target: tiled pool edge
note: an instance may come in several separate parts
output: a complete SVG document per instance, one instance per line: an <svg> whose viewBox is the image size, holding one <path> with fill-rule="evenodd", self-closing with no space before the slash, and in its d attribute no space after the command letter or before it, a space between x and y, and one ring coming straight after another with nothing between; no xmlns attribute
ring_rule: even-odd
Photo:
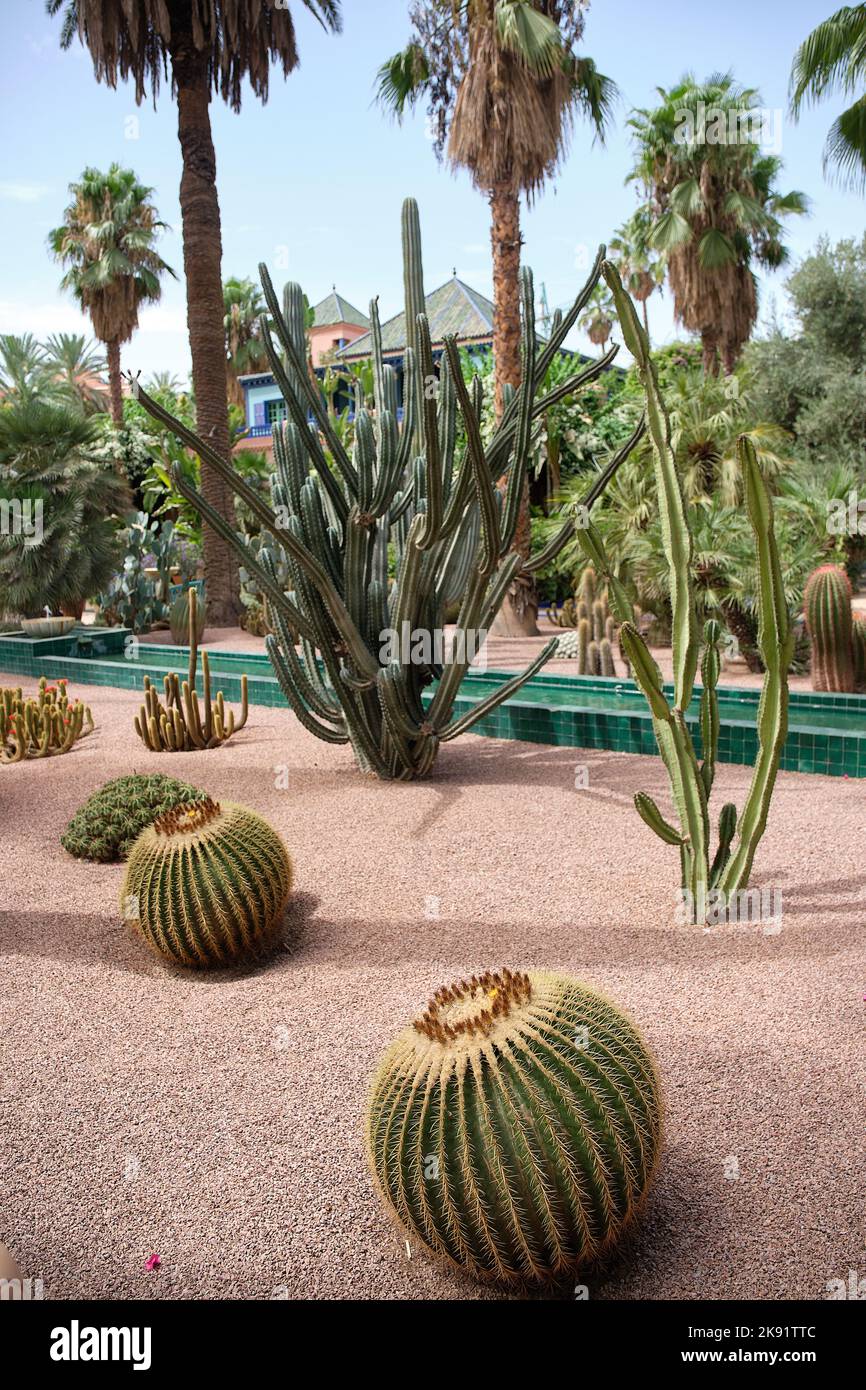
<svg viewBox="0 0 866 1390"><path fill-rule="evenodd" d="M658 755L649 711L622 711L580 707L580 692L614 694L617 688L634 692L634 684L619 678L580 678L542 674L529 683L538 698L528 701L519 694L477 722L472 731L490 737L585 749ZM780 765L785 770L858 778L866 777L866 696L815 696L811 691L792 694L788 734ZM65 677L72 683L141 690L145 674L160 687L167 666L140 660L151 644L139 645L139 660L126 662L46 654L25 660L28 668L38 664L38 671L9 665L12 658L23 665L24 652L9 652L10 642L0 638L0 671L33 679L44 674L50 681ZM759 746L753 718L737 719L727 715L720 724L719 762L752 766ZM260 655L210 652L215 683L228 701L240 701L240 675L244 665L261 665ZM808 709L827 706L851 713L864 712L862 733L838 732L808 725ZM250 704L286 709L286 703L275 677L252 673L249 677ZM472 683L510 680L513 673L487 671L467 678L455 703L455 718L465 714L478 702L471 695ZM761 691L725 688L725 695L742 704L744 714L756 707ZM186 648L153 645L156 660L170 656L175 669L182 670L186 663ZM574 693L574 705L544 704L544 689L556 690L561 702L563 689ZM700 733L697 715L692 713L686 718L700 756ZM239 665L238 673L219 668L221 662Z"/></svg>

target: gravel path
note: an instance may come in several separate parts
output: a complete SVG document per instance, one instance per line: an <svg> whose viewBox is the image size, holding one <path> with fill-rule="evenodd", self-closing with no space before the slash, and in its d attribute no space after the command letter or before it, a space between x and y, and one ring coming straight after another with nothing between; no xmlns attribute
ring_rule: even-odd
<svg viewBox="0 0 866 1390"><path fill-rule="evenodd" d="M630 795L640 787L665 800L658 760L467 737L443 749L435 776L423 783L383 785L355 774L348 754L311 739L286 712L253 707L248 727L229 746L207 753L147 755L132 732L134 693L86 687L99 729L64 758L0 768L0 822L6 870L0 881L0 1238L53 1298L419 1298L498 1297L407 1253L372 1195L359 1140L366 1079L382 1047L440 984L484 967L552 967L573 973L610 993L636 1019L657 1056L666 1091L667 1146L644 1219L624 1257L586 1278L591 1299L824 1298L828 1280L866 1273L863 1095L866 883L863 782L782 774L755 881L783 891L783 928L775 935L754 927L705 932L673 923L677 860L636 818ZM164 967L133 940L117 916L122 868L76 862L57 839L81 801L111 776L156 768L257 808L280 831L295 860L297 882L285 951L255 972L197 977ZM749 773L723 765L716 799L742 801ZM574 790L576 763L588 767L589 788Z"/></svg>

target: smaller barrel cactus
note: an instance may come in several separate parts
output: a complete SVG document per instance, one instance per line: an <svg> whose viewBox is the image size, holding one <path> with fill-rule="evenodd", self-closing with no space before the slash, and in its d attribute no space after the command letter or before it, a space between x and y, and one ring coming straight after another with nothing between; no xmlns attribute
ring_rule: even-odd
<svg viewBox="0 0 866 1390"><path fill-rule="evenodd" d="M121 898L122 912L152 949L182 965L203 968L225 966L262 955L277 942L292 881L291 861L279 836L258 813L233 803L220 804L207 798L172 808L141 833L130 852Z"/></svg>
<svg viewBox="0 0 866 1390"><path fill-rule="evenodd" d="M804 593L804 612L812 649L812 684L815 691L852 692L854 685L851 586L845 571L836 565L826 564L815 570L807 582Z"/></svg>
<svg viewBox="0 0 866 1390"><path fill-rule="evenodd" d="M189 784L163 774L133 774L114 779L105 784L90 797L73 817L61 838L61 843L68 852L77 858L100 862L114 862L125 860L137 836L160 815L180 803L204 799L207 794Z"/></svg>
<svg viewBox="0 0 866 1390"><path fill-rule="evenodd" d="M377 1187L402 1227L435 1254L475 1276L511 1284L543 1284L572 1273L611 1248L637 1213L649 1187L660 1149L661 1101L653 1059L635 1028L613 1004L577 981L558 974L503 970L439 989L422 1015L387 1048L372 1082L366 1125L367 1152Z"/></svg>
<svg viewBox="0 0 866 1390"><path fill-rule="evenodd" d="M187 588L178 595L172 604L169 614L169 622L172 639L176 644L181 645L189 641L190 610L190 595L193 591ZM204 602L192 605L195 624L195 641L200 644L205 630L205 606Z"/></svg>

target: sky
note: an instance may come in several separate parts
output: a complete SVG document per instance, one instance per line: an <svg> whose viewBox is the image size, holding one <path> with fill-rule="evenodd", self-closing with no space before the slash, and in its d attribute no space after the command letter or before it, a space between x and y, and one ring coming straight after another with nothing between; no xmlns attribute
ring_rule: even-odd
<svg viewBox="0 0 866 1390"><path fill-rule="evenodd" d="M277 283L296 279L314 304L336 285L341 294L364 311L377 292L383 320L401 308L400 205L408 194L419 201L428 292L453 273L491 296L488 205L464 174L437 165L423 112L394 125L374 103L375 70L408 39L407 0L343 0L344 30L338 37L324 32L297 0L292 0L301 64L287 80L273 73L269 101L263 106L248 90L239 116L216 97L211 106L222 222L223 276L256 276L258 262L266 260ZM635 208L635 187L624 182L633 156L626 120L631 107L652 105L656 86L670 86L688 69L701 77L730 68L742 84L760 87L763 106L779 113L784 189L799 188L812 199L811 216L788 221L788 241L794 262L808 252L819 236L860 237L865 229L866 201L825 181L820 164L826 132L844 104L836 97L792 123L785 114L790 62L799 42L835 8L834 0L692 0L592 0L581 47L621 89L616 124L602 148L580 124L561 172L523 215L524 258L553 308L571 302L596 249ZM78 41L65 53L59 47L60 18L49 19L42 0L3 0L0 10L2 157L0 168L0 332L47 334L88 330L72 299L58 290L61 270L47 252L47 232L62 220L69 185L88 165L104 168L117 160L150 186L161 217L170 227L159 248L180 279L166 281L161 303L142 311L139 330L123 350L123 366L143 375L164 369L186 379L189 369L178 194L181 167L174 106L168 88L138 108L128 85L113 91L94 80L90 57ZM650 302L651 335L659 345L677 336L670 300L656 294ZM785 271L761 279L761 313L786 312ZM588 347L578 334L571 345Z"/></svg>

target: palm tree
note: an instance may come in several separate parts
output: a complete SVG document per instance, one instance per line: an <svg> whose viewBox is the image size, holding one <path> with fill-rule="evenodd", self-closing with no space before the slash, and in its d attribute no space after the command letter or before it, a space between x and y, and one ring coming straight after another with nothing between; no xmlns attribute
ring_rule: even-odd
<svg viewBox="0 0 866 1390"><path fill-rule="evenodd" d="M585 331L591 342L603 349L612 331L615 313L612 294L604 283L600 282L593 291L588 301L587 308L578 320L578 327Z"/></svg>
<svg viewBox="0 0 866 1390"><path fill-rule="evenodd" d="M229 402L238 405L243 405L243 392L238 379L241 374L267 369L267 358L258 323L266 308L259 287L252 280L229 277L223 286L228 392Z"/></svg>
<svg viewBox="0 0 866 1390"><path fill-rule="evenodd" d="M860 191L866 188L866 4L842 7L813 30L795 54L791 76L791 110L795 121L805 103L818 103L836 90L846 97L859 93L858 98L833 122L825 145L824 162L825 172L834 166L841 172L844 182Z"/></svg>
<svg viewBox="0 0 866 1390"><path fill-rule="evenodd" d="M39 616L45 606L80 618L86 601L100 591L123 562L118 519L128 510L131 501L125 479L100 456L101 431L97 418L84 416L79 408L66 402L33 398L12 402L0 411L0 500L11 497L38 507L43 521L36 544L18 534L0 534L0 609L25 616Z"/></svg>
<svg viewBox="0 0 866 1390"><path fill-rule="evenodd" d="M0 336L0 401L21 403L35 399L44 393L46 385L46 353L44 347L30 334L19 335L5 334Z"/></svg>
<svg viewBox="0 0 866 1390"><path fill-rule="evenodd" d="M762 102L757 90L738 87L730 73L716 74L700 85L689 73L671 90L657 88L661 101L656 108L636 110L628 121L636 137L637 157L631 177L643 187L651 227L647 244L665 256L677 320L701 337L705 371L717 374L719 353L726 373L732 371L757 319L757 289L753 263L773 270L787 260L781 218L807 211L807 199L801 192L779 193L775 183L783 165L777 156L763 152L753 122Z"/></svg>
<svg viewBox="0 0 866 1390"><path fill-rule="evenodd" d="M46 365L54 380L57 395L78 406L84 415L105 411L108 393L101 378L106 366L105 360L93 343L82 334L61 334L51 336L45 341Z"/></svg>
<svg viewBox="0 0 866 1390"><path fill-rule="evenodd" d="M180 190L189 333L198 433L228 460L230 451L221 265L221 230L209 106L212 93L218 93L236 112L240 110L244 77L261 101L267 100L270 61L279 62L285 77L298 65L295 26L285 0L277 6L253 0L132 0L120 6L116 0L45 0L50 15L63 11L61 45L68 49L76 35L90 49L96 78L114 88L119 78L134 80L137 103L144 99L149 85L155 99L167 70L178 106L178 130L183 166ZM204 533L208 623L213 626L232 626L242 613L235 553L207 526ZM234 520L234 502L229 490L206 465L201 493L226 519ZM341 28L339 0L299 0L325 27L337 32Z"/></svg>
<svg viewBox="0 0 866 1390"><path fill-rule="evenodd" d="M384 63L378 74L378 100L398 118L425 98L437 156L446 155L451 167L467 169L474 185L489 198L494 296L495 397L497 417L502 411L505 386L519 386L520 376L520 195L532 199L555 172L567 150L574 117L587 116L598 139L603 139L616 95L615 84L599 72L591 59L578 56L574 49L584 30L583 0L411 0L409 14L412 33L407 47ZM536 633L537 598L530 576L520 573L496 624L501 632ZM527 486L513 547L528 558L531 543Z"/></svg>
<svg viewBox="0 0 866 1390"><path fill-rule="evenodd" d="M64 214L65 222L49 234L49 245L56 259L68 267L61 281L61 288L70 290L91 320L96 337L106 345L112 418L119 428L123 422L120 361L120 345L129 341L137 326L140 305L158 300L161 295L160 275L174 272L155 251L156 236L164 228L149 197L153 190L139 183L134 173L114 163L106 173L87 167L79 182L68 186L73 199Z"/></svg>
<svg viewBox="0 0 866 1390"><path fill-rule="evenodd" d="M612 236L608 245L609 258L614 262L630 295L641 304L644 327L649 338L649 324L647 302L656 289L660 289L664 281L665 265L664 258L649 245L649 237L652 225L648 210L643 207L636 210L632 215Z"/></svg>

